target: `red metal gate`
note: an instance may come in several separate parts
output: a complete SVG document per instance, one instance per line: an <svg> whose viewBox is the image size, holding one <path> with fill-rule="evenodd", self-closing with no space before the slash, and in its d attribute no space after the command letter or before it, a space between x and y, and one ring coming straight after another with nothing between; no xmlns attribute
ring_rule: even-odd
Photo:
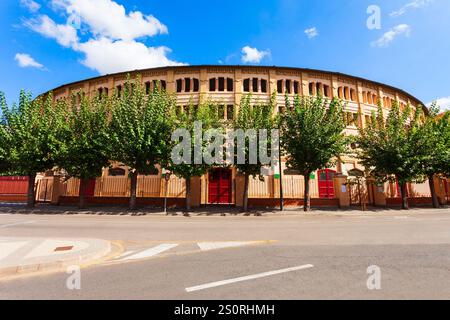
<svg viewBox="0 0 450 320"><path fill-rule="evenodd" d="M1 176L0 179L0 194L7 195L25 195L27 194L28 184L28 177L24 176Z"/></svg>
<svg viewBox="0 0 450 320"><path fill-rule="evenodd" d="M208 196L210 204L230 204L232 197L232 179L231 170L227 169L214 169L209 172L209 177Z"/></svg>
<svg viewBox="0 0 450 320"><path fill-rule="evenodd" d="M327 199L336 197L335 196L334 186L334 182L333 179L337 172L329 169L325 169L327 170L322 170L318 172L319 178L318 182L319 190L319 197L322 198L327 198Z"/></svg>

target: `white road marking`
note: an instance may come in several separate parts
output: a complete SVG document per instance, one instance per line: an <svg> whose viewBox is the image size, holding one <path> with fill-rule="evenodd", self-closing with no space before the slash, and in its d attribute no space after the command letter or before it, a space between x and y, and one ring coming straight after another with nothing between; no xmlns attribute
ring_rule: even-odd
<svg viewBox="0 0 450 320"><path fill-rule="evenodd" d="M125 251L123 254L116 258L116 260L118 260L124 257L132 254L138 251Z"/></svg>
<svg viewBox="0 0 450 320"><path fill-rule="evenodd" d="M162 244L157 246L126 257L122 259L116 260L114 261L138 260L136 259L139 259L148 258L156 255L171 249L178 246L178 244ZM124 256L125 254L121 255Z"/></svg>
<svg viewBox="0 0 450 320"><path fill-rule="evenodd" d="M306 269L314 267L314 266L310 264L305 265L272 271L262 273L253 275L245 276L237 278L226 280L214 282L196 286L185 288L186 292L192 292L211 288L239 282L251 280L280 274L290 272Z"/></svg>
<svg viewBox="0 0 450 320"><path fill-rule="evenodd" d="M237 247L247 245L248 245L256 243L251 241L245 242L234 242L231 241L227 242L201 242L197 243L198 247L203 251L207 251L211 250L227 248L233 247Z"/></svg>
<svg viewBox="0 0 450 320"><path fill-rule="evenodd" d="M0 260L8 256L23 246L27 243L27 241L7 242L2 241L0 244Z"/></svg>
<svg viewBox="0 0 450 320"><path fill-rule="evenodd" d="M1 228L5 228L19 225L28 224L35 223L35 221L25 221L23 222L19 222L13 223L2 225L0 226Z"/></svg>

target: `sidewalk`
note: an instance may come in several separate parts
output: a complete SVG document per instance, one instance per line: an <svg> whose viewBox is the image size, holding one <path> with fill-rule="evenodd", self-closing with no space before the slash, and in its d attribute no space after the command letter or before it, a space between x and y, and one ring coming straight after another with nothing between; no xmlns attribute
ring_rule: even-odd
<svg viewBox="0 0 450 320"><path fill-rule="evenodd" d="M101 258L111 252L111 242L97 239L59 239L4 237L0 237L0 278L13 275L31 272L57 270L72 265L76 265L80 266Z"/></svg>
<svg viewBox="0 0 450 320"><path fill-rule="evenodd" d="M399 208L385 208L381 207L377 208L372 207L363 212L357 207L342 209L327 207L317 208L313 207L311 212L305 213L302 208L286 208L282 213L278 209L270 208L266 209L262 208L256 209L252 209L247 213L243 213L239 208L229 207L213 207L195 208L189 214L190 217L236 216L310 216L318 215L323 216L340 216L363 215L401 214L410 215L408 214L446 212L450 213L450 206L443 206L439 209L434 209L430 207L413 207L409 210L402 210ZM57 206L46 204L37 204L35 208L31 209L26 208L25 204L0 203L0 214L26 214L49 215L93 215L116 216L156 216L164 217L166 215L161 208L149 207L143 207L139 208L135 211L131 211L125 206L92 206L85 209L79 209L75 206ZM169 209L167 215L169 216L182 216L185 214L179 209Z"/></svg>

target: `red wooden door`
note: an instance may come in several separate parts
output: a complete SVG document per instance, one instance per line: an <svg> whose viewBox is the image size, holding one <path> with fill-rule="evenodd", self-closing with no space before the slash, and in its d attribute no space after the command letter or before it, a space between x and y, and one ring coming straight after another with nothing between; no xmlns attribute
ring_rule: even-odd
<svg viewBox="0 0 450 320"><path fill-rule="evenodd" d="M319 186L319 197L322 198L335 198L334 183L333 179L336 173L337 172L329 169L325 169L327 170L322 170L318 172L319 178L318 184Z"/></svg>
<svg viewBox="0 0 450 320"><path fill-rule="evenodd" d="M231 187L232 181L231 171L227 169L215 169L210 171L209 175L209 179L208 196L210 204L231 204L232 191Z"/></svg>
<svg viewBox="0 0 450 320"><path fill-rule="evenodd" d="M96 179L90 179L86 187L85 196L88 197L93 197L95 193Z"/></svg>

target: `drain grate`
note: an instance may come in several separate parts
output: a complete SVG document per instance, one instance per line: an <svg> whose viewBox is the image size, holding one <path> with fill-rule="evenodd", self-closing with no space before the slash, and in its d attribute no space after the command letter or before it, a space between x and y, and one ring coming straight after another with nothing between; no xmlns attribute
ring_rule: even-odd
<svg viewBox="0 0 450 320"><path fill-rule="evenodd" d="M65 246L61 247L58 247L54 249L54 252L67 251L69 251L73 249L73 246Z"/></svg>

